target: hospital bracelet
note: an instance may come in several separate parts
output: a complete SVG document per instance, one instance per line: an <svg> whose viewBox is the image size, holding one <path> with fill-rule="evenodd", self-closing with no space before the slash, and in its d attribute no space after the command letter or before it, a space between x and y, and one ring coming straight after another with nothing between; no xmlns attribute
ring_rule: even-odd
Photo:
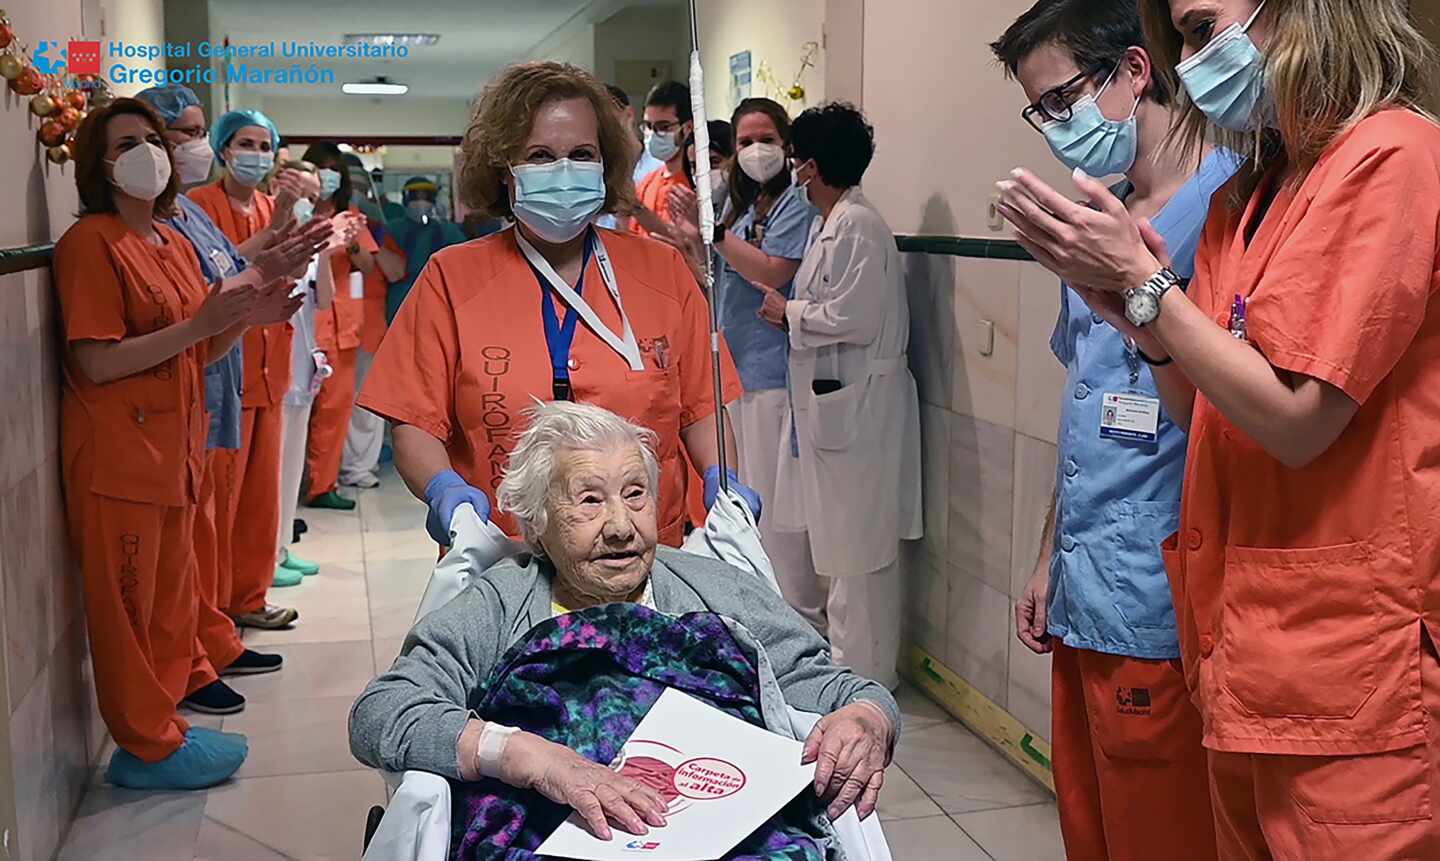
<svg viewBox="0 0 1440 861"><path fill-rule="evenodd" d="M478 769L481 777L500 779L504 752L510 737L519 731L518 728L501 725L493 722L486 722L480 736L477 753Z"/></svg>

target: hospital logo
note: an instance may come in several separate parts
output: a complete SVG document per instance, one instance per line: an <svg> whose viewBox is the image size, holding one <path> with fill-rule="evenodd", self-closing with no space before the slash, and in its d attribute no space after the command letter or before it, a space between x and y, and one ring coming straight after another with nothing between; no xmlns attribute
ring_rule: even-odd
<svg viewBox="0 0 1440 861"><path fill-rule="evenodd" d="M1146 688L1116 687L1117 709L1119 713L1124 714L1142 716L1148 716L1151 712L1152 701L1150 691Z"/></svg>
<svg viewBox="0 0 1440 861"><path fill-rule="evenodd" d="M658 841L646 841L637 839L631 841L624 846L625 850L631 852L652 852L658 850L662 844Z"/></svg>
<svg viewBox="0 0 1440 861"><path fill-rule="evenodd" d="M68 70L71 75L99 75L101 70L100 41L69 40L67 53L68 57Z"/></svg>

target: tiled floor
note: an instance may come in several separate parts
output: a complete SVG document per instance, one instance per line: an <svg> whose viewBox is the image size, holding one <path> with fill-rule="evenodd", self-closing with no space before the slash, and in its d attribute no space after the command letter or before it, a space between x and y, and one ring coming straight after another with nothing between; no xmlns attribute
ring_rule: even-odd
<svg viewBox="0 0 1440 861"><path fill-rule="evenodd" d="M349 705L371 677L397 655L435 558L422 526L424 510L391 474L380 490L363 492L357 513L304 512L311 531L297 548L299 555L324 564L324 570L297 588L272 593L272 600L298 607L302 619L293 631L248 633L247 644L286 655L286 670L276 675L232 680L249 701L247 711L231 718L198 718L199 723L249 735L252 754L235 781L204 794L149 794L115 789L97 782L90 790L60 858L64 861L251 861L359 859L366 810L386 798L380 776L359 766L347 750L345 719ZM907 688L900 694L907 726L882 795L880 812L895 861L1056 861L1063 859L1053 801L1048 794L918 692Z"/></svg>

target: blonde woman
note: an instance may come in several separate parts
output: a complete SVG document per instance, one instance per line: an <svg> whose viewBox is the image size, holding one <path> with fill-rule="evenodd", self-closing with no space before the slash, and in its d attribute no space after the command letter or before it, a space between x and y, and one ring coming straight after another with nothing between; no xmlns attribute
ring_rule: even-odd
<svg viewBox="0 0 1440 861"><path fill-rule="evenodd" d="M1156 70L1188 93L1177 135L1194 149L1210 134L1249 158L1226 199L1217 197L1196 257L1196 275L1188 291L1178 289L1162 241L1095 182L1077 178L1097 208L1087 212L1021 171L1003 189L1005 211L1035 255L1087 291L1093 308L1127 331L1156 372L1167 413L1190 433L1179 533L1165 544L1187 677L1203 718L1221 858L1440 859L1440 667L1434 639L1440 631L1440 470L1440 299L1440 127L1418 107L1431 95L1432 50L1409 20L1406 0L1142 0Z"/></svg>

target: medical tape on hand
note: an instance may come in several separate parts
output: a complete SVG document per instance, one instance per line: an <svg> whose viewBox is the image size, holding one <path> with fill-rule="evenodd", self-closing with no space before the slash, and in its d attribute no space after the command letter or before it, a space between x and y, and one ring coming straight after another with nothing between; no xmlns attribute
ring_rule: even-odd
<svg viewBox="0 0 1440 861"><path fill-rule="evenodd" d="M506 726L491 722L486 722L482 730L477 750L478 770L482 777L499 779L501 775L503 756L509 739L519 730L515 727Z"/></svg>

